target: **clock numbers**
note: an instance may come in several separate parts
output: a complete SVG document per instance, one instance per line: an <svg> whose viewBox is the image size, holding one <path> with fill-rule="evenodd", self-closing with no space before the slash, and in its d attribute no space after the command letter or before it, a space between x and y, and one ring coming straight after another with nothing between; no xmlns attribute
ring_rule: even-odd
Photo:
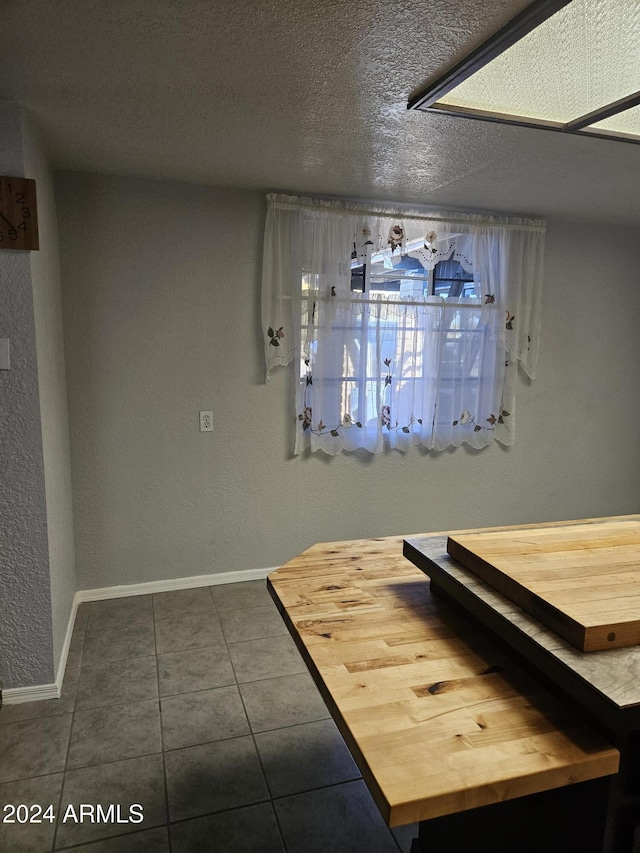
<svg viewBox="0 0 640 853"><path fill-rule="evenodd" d="M29 179L13 177L0 177L0 248L24 250L39 249L35 181Z"/></svg>

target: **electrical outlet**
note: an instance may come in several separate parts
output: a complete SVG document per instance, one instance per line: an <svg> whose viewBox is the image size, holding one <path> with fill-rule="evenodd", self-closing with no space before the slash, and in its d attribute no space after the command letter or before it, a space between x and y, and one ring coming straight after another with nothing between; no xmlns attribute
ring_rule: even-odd
<svg viewBox="0 0 640 853"><path fill-rule="evenodd" d="M212 411L200 411L200 432L213 432L213 415Z"/></svg>

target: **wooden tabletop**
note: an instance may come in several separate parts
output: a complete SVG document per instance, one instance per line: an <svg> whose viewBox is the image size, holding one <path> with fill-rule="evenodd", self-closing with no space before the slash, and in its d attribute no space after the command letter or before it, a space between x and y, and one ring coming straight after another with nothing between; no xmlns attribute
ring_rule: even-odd
<svg viewBox="0 0 640 853"><path fill-rule="evenodd" d="M634 515L492 530L485 530L453 534L448 537L447 551L456 560L582 651L589 652L640 644L640 516Z"/></svg>
<svg viewBox="0 0 640 853"><path fill-rule="evenodd" d="M616 773L620 754L534 681L462 617L431 597L428 578L402 556L403 538L391 537L316 545L268 576L268 586L385 819L391 827L440 816Z"/></svg>
<svg viewBox="0 0 640 853"><path fill-rule="evenodd" d="M409 561L424 572L439 593L445 594L473 618L528 661L557 687L559 692L567 694L582 707L588 708L609 731L640 731L640 645L584 653L578 649L459 563L447 551L447 534L405 538L404 552Z"/></svg>

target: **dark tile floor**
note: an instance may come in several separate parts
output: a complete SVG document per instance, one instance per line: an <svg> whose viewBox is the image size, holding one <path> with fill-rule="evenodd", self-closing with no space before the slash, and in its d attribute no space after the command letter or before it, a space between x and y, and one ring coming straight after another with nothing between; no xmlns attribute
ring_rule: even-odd
<svg viewBox="0 0 640 853"><path fill-rule="evenodd" d="M0 819L11 816L6 804L40 805L46 817L40 823L0 823L0 852L36 853L70 849L92 853L250 853L352 853L408 853L415 826L391 832L384 824L349 753L261 580L83 604L79 607L61 700L3 706L0 716ZM143 822L128 822L131 817L130 804L142 806ZM97 823L95 805L115 808Z"/></svg>

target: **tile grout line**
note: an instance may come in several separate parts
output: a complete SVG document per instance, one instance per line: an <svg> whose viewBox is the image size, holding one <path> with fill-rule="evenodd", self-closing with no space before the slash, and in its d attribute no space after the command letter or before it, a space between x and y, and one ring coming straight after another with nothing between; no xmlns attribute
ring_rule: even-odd
<svg viewBox="0 0 640 853"><path fill-rule="evenodd" d="M60 824L60 813L62 804L64 800L64 796L71 744L75 722L76 707L78 688L81 675L82 661L82 653L78 667L80 671L77 678L73 700L73 710L71 714L71 722L63 771L62 772L62 781L58 806L58 818L55 824L51 850L55 852ZM84 629L85 640L89 619L90 609ZM65 671L62 682L63 688L67 672L65 666ZM83 651L84 649L84 640L83 642Z"/></svg>
<svg viewBox="0 0 640 853"><path fill-rule="evenodd" d="M159 659L157 641L155 611L155 602L152 594L152 613L154 637L154 642L156 666L156 682L158 693L159 725L160 729L160 741L162 761L165 803L166 821L168 844L168 853L172 853L172 839L169 800L167 771L165 755L163 725L162 724L162 705L160 693Z"/></svg>
<svg viewBox="0 0 640 853"><path fill-rule="evenodd" d="M73 844L63 848L57 848L62 853L68 850L76 850L92 844L99 843L108 842L122 838L126 838L156 829L161 829L161 826L157 826L146 829L136 829L122 835L106 836L103 837L94 841L86 841Z"/></svg>
<svg viewBox="0 0 640 853"><path fill-rule="evenodd" d="M280 822L278 818L274 804L274 800L262 759L245 702L238 680L236 670L229 649L229 645L227 639L220 619L222 634L226 649L234 676L238 693L244 712L256 755L258 760L268 796L268 800L276 825L284 851L287 853L288 849ZM217 606L214 598L214 605L217 611ZM214 592L211 590L212 598Z"/></svg>

